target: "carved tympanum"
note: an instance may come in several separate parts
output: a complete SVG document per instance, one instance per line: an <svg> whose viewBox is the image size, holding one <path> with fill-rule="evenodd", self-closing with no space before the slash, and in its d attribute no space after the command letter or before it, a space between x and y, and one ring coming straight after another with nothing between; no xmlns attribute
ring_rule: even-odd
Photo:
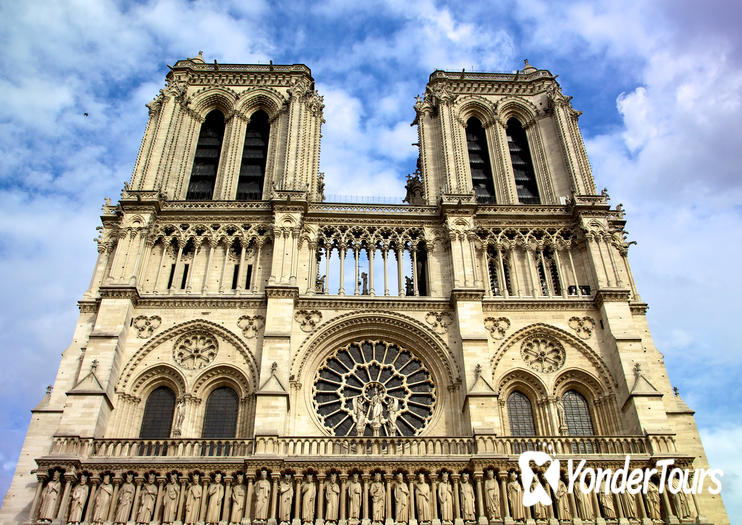
<svg viewBox="0 0 742 525"><path fill-rule="evenodd" d="M581 318L576 316L572 316L568 321L569 325L577 334L580 338L584 339L588 339L591 335L596 325L595 321L591 317L587 316Z"/></svg>
<svg viewBox="0 0 742 525"><path fill-rule="evenodd" d="M321 312L317 310L298 310L295 314L295 319L299 324L301 329L306 332L309 332L315 329L317 325L321 322L322 318Z"/></svg>
<svg viewBox="0 0 742 525"><path fill-rule="evenodd" d="M446 332L449 326L453 321L451 314L447 312L427 312L425 319L426 321L437 333L442 334Z"/></svg>
<svg viewBox="0 0 742 525"><path fill-rule="evenodd" d="M216 339L210 334L203 332L194 332L183 336L176 341L173 351L173 355L176 362L185 368L190 369L199 369L204 367L211 363L216 357L218 350L218 344Z"/></svg>
<svg viewBox="0 0 742 525"><path fill-rule="evenodd" d="M566 354L563 346L557 340L542 336L535 336L524 341L521 347L521 355L526 364L536 371L547 373L555 371L562 367L565 361Z"/></svg>
<svg viewBox="0 0 742 525"><path fill-rule="evenodd" d="M509 329L511 324L508 318L502 317L495 318L493 317L487 317L484 321L484 325L490 334L493 339L503 339L507 330Z"/></svg>
<svg viewBox="0 0 742 525"><path fill-rule="evenodd" d="M242 331L245 338L255 338L258 332L264 325L265 318L259 315L251 316L243 315L238 319L237 324Z"/></svg>
<svg viewBox="0 0 742 525"><path fill-rule="evenodd" d="M142 339L146 339L152 336L153 332L161 325L161 318L158 316L147 316L141 315L134 318L133 323L134 328L136 328L138 332L137 336Z"/></svg>

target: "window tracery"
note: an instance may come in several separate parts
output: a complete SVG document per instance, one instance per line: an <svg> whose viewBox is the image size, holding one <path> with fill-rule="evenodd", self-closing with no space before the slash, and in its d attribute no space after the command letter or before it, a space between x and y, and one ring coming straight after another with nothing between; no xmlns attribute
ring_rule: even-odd
<svg viewBox="0 0 742 525"><path fill-rule="evenodd" d="M557 370L562 367L565 361L566 355L564 348L558 341L545 337L532 337L523 342L521 349L521 355L524 361L529 367L538 372L549 373Z"/></svg>
<svg viewBox="0 0 742 525"><path fill-rule="evenodd" d="M199 332L183 335L175 344L173 351L173 355L176 362L185 368L190 369L199 369L204 367L211 363L217 355L218 349L218 342L213 336L207 333Z"/></svg>

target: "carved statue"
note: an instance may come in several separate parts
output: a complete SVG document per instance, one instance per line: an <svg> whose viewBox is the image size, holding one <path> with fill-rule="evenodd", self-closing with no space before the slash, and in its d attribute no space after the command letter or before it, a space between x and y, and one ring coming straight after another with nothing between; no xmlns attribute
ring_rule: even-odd
<svg viewBox="0 0 742 525"><path fill-rule="evenodd" d="M494 470L489 469L487 472L484 484L486 507L487 514L490 520L496 519L501 517L500 508L500 493Z"/></svg>
<svg viewBox="0 0 742 525"><path fill-rule="evenodd" d="M294 491L291 474L285 473L283 478L280 482L279 488L280 494L279 517L279 521L282 523L290 523L291 508L292 500L293 502Z"/></svg>
<svg viewBox="0 0 742 525"><path fill-rule="evenodd" d="M509 480L507 484L507 496L511 511L511 515L514 520L525 520L525 510L522 499L522 489L520 484L517 480L516 472L511 472L509 476Z"/></svg>
<svg viewBox="0 0 742 525"><path fill-rule="evenodd" d="M564 433L567 429L564 404L562 399L558 398L556 401L556 408L558 417L559 427L560 433Z"/></svg>
<svg viewBox="0 0 742 525"><path fill-rule="evenodd" d="M384 520L384 500L385 494L384 485L382 481L381 473L377 472L374 475L374 480L371 484L370 489L370 495L372 499L372 521L375 523L382 523Z"/></svg>
<svg viewBox="0 0 742 525"><path fill-rule="evenodd" d="M59 470L55 470L52 476L52 480L49 481L44 489L39 514L39 521L48 521L50 522L56 518L57 504L59 500L61 485L60 478L61 474Z"/></svg>
<svg viewBox="0 0 742 525"><path fill-rule="evenodd" d="M130 515L136 489L133 483L133 476L131 473L127 473L125 477L125 481L119 488L117 503L113 521L116 524L123 524L127 523Z"/></svg>
<svg viewBox="0 0 742 525"><path fill-rule="evenodd" d="M371 413L370 421L374 435L379 435L379 431L386 421L386 420L383 416L383 411L384 407L383 400L380 390L376 390L372 397L370 409Z"/></svg>
<svg viewBox="0 0 742 525"><path fill-rule="evenodd" d="M213 481L209 486L207 493L207 506L205 523L210 524L218 524L220 520L221 506L224 495L224 487L222 484L222 476L220 473L216 473Z"/></svg>
<svg viewBox="0 0 742 525"><path fill-rule="evenodd" d="M81 522L83 518L83 512L90 488L88 484L88 475L82 474L78 483L73 490L71 496L70 508L68 520L68 523L77 524Z"/></svg>
<svg viewBox="0 0 742 525"><path fill-rule="evenodd" d="M398 430L396 423L400 410L399 403L399 399L391 395L387 408L388 408L387 431L389 436L397 436Z"/></svg>
<svg viewBox="0 0 742 525"><path fill-rule="evenodd" d="M268 478L268 474L266 470L262 470L260 474L260 478L255 485L255 520L263 521L267 519L271 488Z"/></svg>
<svg viewBox="0 0 742 525"><path fill-rule="evenodd" d="M243 517L244 511L245 491L245 487L243 483L244 479L244 475L240 473L236 477L236 481L232 487L232 490L230 498L231 502L231 510L229 522L239 524Z"/></svg>
<svg viewBox="0 0 742 525"><path fill-rule="evenodd" d="M413 296L414 294L414 286L412 278L408 277L405 276L405 295L408 296Z"/></svg>
<svg viewBox="0 0 742 525"><path fill-rule="evenodd" d="M185 411L186 405L185 400L182 396L176 405L174 421L173 430L173 436L181 436L182 427L185 417Z"/></svg>
<svg viewBox="0 0 742 525"><path fill-rule="evenodd" d="M316 488L312 473L308 473L301 487L302 497L302 522L312 524L314 523L315 508Z"/></svg>
<svg viewBox="0 0 742 525"><path fill-rule="evenodd" d="M198 522L200 513L201 501L203 493L203 489L199 483L199 473L194 473L192 482L188 489L185 507L185 511L184 524L189 525L194 524Z"/></svg>
<svg viewBox="0 0 742 525"><path fill-rule="evenodd" d="M324 276L319 277L316 279L315 288L315 292L318 293L326 293L325 286L325 284L326 276L322 275Z"/></svg>
<svg viewBox="0 0 742 525"><path fill-rule="evenodd" d="M691 514L690 507L686 496L682 489L680 482L677 478L673 478L671 482L672 489L669 493L677 518L691 518ZM674 490L678 493L673 494Z"/></svg>
<svg viewBox="0 0 742 525"><path fill-rule="evenodd" d="M328 522L333 522L337 521L339 508L340 487L337 481L337 474L333 472L330 475L330 479L327 484L325 491L326 508L325 521Z"/></svg>
<svg viewBox="0 0 742 525"><path fill-rule="evenodd" d="M637 519L637 514L636 509L635 500L634 496L625 491L618 495L618 503L621 510L621 514L626 518L632 518Z"/></svg>
<svg viewBox="0 0 742 525"><path fill-rule="evenodd" d="M560 478L556 495L557 503L557 509L559 520L572 519L572 513L570 508L568 494L568 490L566 484Z"/></svg>
<svg viewBox="0 0 742 525"><path fill-rule="evenodd" d="M438 499L440 507L440 519L444 522L453 522L453 509L452 505L453 493L451 485L448 480L449 476L448 472L444 471L441 475L441 481L438 485Z"/></svg>
<svg viewBox="0 0 742 525"><path fill-rule="evenodd" d="M136 524L149 524L153 517L153 513L158 491L158 487L155 483L155 475L151 473L147 475L147 482L140 488L140 504L136 516ZM163 515L163 522L164 520L164 513Z"/></svg>
<svg viewBox="0 0 742 525"><path fill-rule="evenodd" d="M418 473L418 480L415 486L416 512L418 522L423 523L431 522L430 498L431 494L430 486L426 482L424 473Z"/></svg>
<svg viewBox="0 0 742 525"><path fill-rule="evenodd" d="M402 473L397 473L394 491L395 511L395 523L405 523L408 521L409 511L409 488L405 482L404 477Z"/></svg>
<svg viewBox="0 0 742 525"><path fill-rule="evenodd" d="M590 494L584 491L582 482L576 482L574 490L574 497L577 515L583 519L594 519L594 514Z"/></svg>
<svg viewBox="0 0 742 525"><path fill-rule="evenodd" d="M612 494L610 492L610 487L607 481L599 492L598 497L600 504L602 508L604 518L609 518L614 519L617 517L616 514L615 506Z"/></svg>
<svg viewBox="0 0 742 525"><path fill-rule="evenodd" d="M651 519L661 519L660 502L660 498L658 488L651 479L647 486L646 500L648 517Z"/></svg>
<svg viewBox="0 0 742 525"><path fill-rule="evenodd" d="M465 521L475 521L476 518L475 513L475 507L474 490L472 485L469 481L469 474L465 472L461 474L460 487L461 507L462 516Z"/></svg>
<svg viewBox="0 0 742 525"><path fill-rule="evenodd" d="M163 511L162 520L163 524L169 524L175 522L177 515L177 507L180 494L180 488L178 484L178 479L177 474L171 473L169 477L169 483L165 486L163 498Z"/></svg>
<svg viewBox="0 0 742 525"><path fill-rule="evenodd" d="M369 294L368 285L368 276L366 272L361 272L362 291L362 295L367 295Z"/></svg>
<svg viewBox="0 0 742 525"><path fill-rule="evenodd" d="M363 436L368 421L366 414L367 409L364 404L362 396L357 396L352 399L352 417L356 425L356 434L359 436Z"/></svg>
<svg viewBox="0 0 742 525"><path fill-rule="evenodd" d="M547 515L545 506L539 501L537 501L532 508L532 511L534 519L546 519ZM534 477L532 481L532 485L531 490L533 491L538 487L539 483L538 479Z"/></svg>
<svg viewBox="0 0 742 525"><path fill-rule="evenodd" d="M108 514L110 507L113 489L113 487L110 482L110 474L105 474L102 481L96 493L92 519L92 523L103 523L108 520Z"/></svg>
<svg viewBox="0 0 742 525"><path fill-rule="evenodd" d="M360 519L360 515L362 492L362 486L360 482L358 473L353 473L352 478L348 485L347 489L349 501L349 505L348 518L351 520L356 520Z"/></svg>

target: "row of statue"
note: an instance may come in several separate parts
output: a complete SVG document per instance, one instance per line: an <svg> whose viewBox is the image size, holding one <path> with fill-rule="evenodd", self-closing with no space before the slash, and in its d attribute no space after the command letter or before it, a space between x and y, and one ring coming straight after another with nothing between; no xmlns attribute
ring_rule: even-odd
<svg viewBox="0 0 742 525"><path fill-rule="evenodd" d="M207 476L195 471L188 476L172 472L163 478L151 472L139 477L130 471L115 479L109 472L93 478L84 473L65 475L63 488L61 470L54 470L45 485L41 480L32 509L32 521L39 523L61 522L71 524L149 524L153 522L192 524L264 524L268 522L286 525L309 525L321 519L326 525L344 521L349 525L366 524L380 525L391 522L398 524L439 522L448 525L457 520L473 525L479 517L490 521L510 518L515 521L579 518L583 520L623 518L661 520L669 515L681 519L695 518L694 503L682 492L663 491L661 496L657 485L650 481L646 495L608 494L603 490L598 493L568 492L566 483L560 479L557 490L551 491L552 505L546 506L539 503L529 508L523 506L523 488L517 472L488 470L472 478L468 471L457 473L444 470L435 475L424 472L386 474L376 471L366 476L354 471L350 476L332 471L326 476L309 471L302 474L273 473L261 468L253 476L240 473L226 476L219 471ZM541 479L542 487L550 486ZM540 482L534 477L534 487Z"/></svg>

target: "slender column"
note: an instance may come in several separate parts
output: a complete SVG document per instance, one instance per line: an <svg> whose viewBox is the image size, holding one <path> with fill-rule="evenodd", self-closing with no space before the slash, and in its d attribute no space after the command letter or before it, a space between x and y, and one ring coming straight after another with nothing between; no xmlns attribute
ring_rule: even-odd
<svg viewBox="0 0 742 525"><path fill-rule="evenodd" d="M207 495L209 486L209 479L206 473L202 482L202 493L200 509L199 520L197 520L201 522L205 520L206 510L208 499Z"/></svg>
<svg viewBox="0 0 742 525"><path fill-rule="evenodd" d="M344 278L345 274L344 269L345 263L346 249L345 245L341 245L339 250L340 264L339 271L340 269L340 279L339 286L338 295L345 295L344 282Z"/></svg>
<svg viewBox="0 0 742 525"><path fill-rule="evenodd" d="M391 520L394 521L392 514L391 489L392 474L384 474L386 490L386 514L387 520Z"/></svg>
<svg viewBox="0 0 742 525"><path fill-rule="evenodd" d="M418 266L417 261L417 245L412 245L412 262L413 266L412 271L414 296L419 296L418 272L417 267Z"/></svg>
<svg viewBox="0 0 742 525"><path fill-rule="evenodd" d="M432 473L430 474L431 484L431 511L432 520L438 520L438 505L437 498L438 478L437 474Z"/></svg>
<svg viewBox="0 0 742 525"><path fill-rule="evenodd" d="M183 476L179 479L180 485L179 496L178 500L177 515L176 520L180 522L181 520L182 522L185 501L186 497L186 485L188 480L188 476Z"/></svg>
<svg viewBox="0 0 742 525"><path fill-rule="evenodd" d="M252 292L255 293L257 292L258 279L257 278L258 274L258 270L260 267L261 254L263 241L258 239L257 244L257 251L254 268L253 269L253 273L251 278L252 280Z"/></svg>
<svg viewBox="0 0 742 525"><path fill-rule="evenodd" d="M330 274L330 261L332 250L333 249L326 244L325 243L326 266L325 282L324 287L325 285L324 293L329 295L330 291L329 288L330 282L329 284Z"/></svg>
<svg viewBox="0 0 742 525"><path fill-rule="evenodd" d="M623 284L615 260L613 252L613 248L610 242L605 238L604 241L609 258L609 259L613 272L615 278L614 281L617 286L621 286Z"/></svg>
<svg viewBox="0 0 742 525"><path fill-rule="evenodd" d="M498 476L500 483L500 492L502 507L502 511L505 521L512 518L510 513L508 500L507 495L507 487L506 482L507 476L507 472L498 472Z"/></svg>
<svg viewBox="0 0 742 525"><path fill-rule="evenodd" d="M397 268L398 290L398 296L405 296L406 294L405 285L403 277L403 252L402 248L398 246L396 250Z"/></svg>
<svg viewBox="0 0 742 525"><path fill-rule="evenodd" d="M200 245L196 245L194 248L193 254L187 277L186 284L186 292L191 294L192 286L192 280L195 268L197 254L200 249Z"/></svg>
<svg viewBox="0 0 742 525"><path fill-rule="evenodd" d="M354 263L355 267L354 280L354 295L360 295L359 282L359 250L357 246L354 246L353 253L354 251Z"/></svg>
<svg viewBox="0 0 742 525"><path fill-rule="evenodd" d="M550 269L547 265L543 253L543 249L540 249L539 252L540 259L544 273L544 279L547 285L547 290L549 297L554 297L554 292L553 285L551 280Z"/></svg>
<svg viewBox="0 0 742 525"><path fill-rule="evenodd" d="M459 482L460 474L452 474L453 488L454 496L453 500L454 506L454 520L461 519L460 505Z"/></svg>
<svg viewBox="0 0 742 525"><path fill-rule="evenodd" d="M296 285L297 277L298 248L299 244L299 237L300 233L298 229L294 229L290 231L290 247L291 252L289 274L289 285Z"/></svg>
<svg viewBox="0 0 742 525"><path fill-rule="evenodd" d="M369 486L370 474L366 473L362 474L363 490L363 502L362 517L364 520L369 519Z"/></svg>
<svg viewBox="0 0 742 525"><path fill-rule="evenodd" d="M486 245L483 245L482 254L482 260L481 267L482 265L483 282L485 290L485 294L490 297L494 295L490 276L488 260L487 259L487 249Z"/></svg>
<svg viewBox="0 0 742 525"><path fill-rule="evenodd" d="M590 243L594 243L598 252L598 253L604 273L606 281L606 285L610 287L612 284L610 279L609 274L603 253L600 247L600 241L597 236L592 239L587 241ZM596 280L598 280L598 285L600 288L600 283L597 274L597 268L596 270Z"/></svg>
<svg viewBox="0 0 742 525"><path fill-rule="evenodd" d="M275 472L271 474L272 482L270 514L270 518L277 519L277 506L278 484L281 473Z"/></svg>
<svg viewBox="0 0 742 525"><path fill-rule="evenodd" d="M388 267L387 263L388 253L388 247L384 245L382 253L383 258L384 274L384 291L385 289L384 295L389 297L388 278Z"/></svg>
<svg viewBox="0 0 742 525"><path fill-rule="evenodd" d="M590 491L592 503L594 510L594 515L597 519L597 517L601 517L600 507L598 502L597 495L595 491Z"/></svg>
<svg viewBox="0 0 742 525"><path fill-rule="evenodd" d="M471 264L474 282L474 286L482 285L483 276L480 274L482 273L478 268L476 257L476 244L473 238L467 238L467 245L470 256L470 264ZM473 233L469 235L473 237Z"/></svg>
<svg viewBox="0 0 742 525"><path fill-rule="evenodd" d="M375 245L367 252L369 256L369 296L375 296L374 283L374 263Z"/></svg>
<svg viewBox="0 0 742 525"><path fill-rule="evenodd" d="M316 290L317 268L316 270L317 260L316 261L317 253L316 254L317 247L317 243L313 241L309 243L310 256L309 260L308 279L307 294L314 294Z"/></svg>
<svg viewBox="0 0 742 525"><path fill-rule="evenodd" d="M147 239L143 246L144 252L141 257L137 258L137 267L133 273L136 279L135 281L138 287L140 287L150 259L154 244L154 239Z"/></svg>
<svg viewBox="0 0 742 525"><path fill-rule="evenodd" d="M673 523L678 522L677 518L674 514L672 510L668 496L668 491L666 486L661 492L661 497L662 501L665 511L665 521L669 523Z"/></svg>
<svg viewBox="0 0 742 525"><path fill-rule="evenodd" d="M250 475L247 477L248 485L246 493L244 508L244 517L243 519L249 522L251 518L251 513L253 494L254 476Z"/></svg>
<svg viewBox="0 0 742 525"><path fill-rule="evenodd" d="M141 492L141 487L144 479L138 476L135 480L135 494L130 512L131 517L131 521L136 521L138 506L139 508L139 500Z"/></svg>
<svg viewBox="0 0 742 525"><path fill-rule="evenodd" d="M181 259L182 253L183 248L179 242L178 250L175 261L174 266L174 270L172 270L173 276L172 282L170 284L169 291L171 291L176 283L177 279L176 274L177 276L178 267Z"/></svg>
<svg viewBox="0 0 742 525"><path fill-rule="evenodd" d="M562 297L565 298L567 297L567 290L566 281L563 276L562 269L561 259L559 255L559 251L558 246L554 245L553 250L557 272L557 278L559 279L559 283Z"/></svg>
<svg viewBox="0 0 742 525"><path fill-rule="evenodd" d="M84 521L90 523L92 519L94 507L95 498L97 490L99 479L91 478L90 483L90 491L88 499L88 506L85 513Z"/></svg>
<svg viewBox="0 0 742 525"><path fill-rule="evenodd" d="M301 521L300 507L301 497L301 484L303 477L301 474L297 474L294 476L295 482L295 487L294 496L295 500L294 503L294 519Z"/></svg>
<svg viewBox="0 0 742 525"><path fill-rule="evenodd" d="M525 247L526 267L531 288L532 296L536 297L541 294L537 292L538 288L536 283L534 279L534 263L531 256L531 251L529 247Z"/></svg>
<svg viewBox="0 0 742 525"><path fill-rule="evenodd" d="M415 491L414 483L415 477L413 473L408 475L409 498L408 503L409 514L408 517L410 523L415 519L415 498L414 489Z"/></svg>
<svg viewBox="0 0 742 525"><path fill-rule="evenodd" d="M623 262L624 268L628 277L631 290L632 290L632 300L639 300L639 296L633 276L628 262L627 251L621 251L620 254Z"/></svg>
<svg viewBox="0 0 742 525"><path fill-rule="evenodd" d="M466 287L468 286L467 272L465 266L464 242L465 234L457 234L456 238L459 248L460 259L461 271L464 282L463 281L463 286Z"/></svg>
<svg viewBox="0 0 742 525"><path fill-rule="evenodd" d="M126 271L128 264L130 253L133 251L132 248L133 241L136 234L134 231L128 231L122 239L126 238L126 247L123 251L124 256L124 260L120 267L120 271L118 277L119 280L123 280L127 279Z"/></svg>
<svg viewBox="0 0 742 525"><path fill-rule="evenodd" d="M486 520L483 503L483 498L482 483L483 473L481 472L474 473L474 478L476 486L477 510L479 519L482 520L482 519Z"/></svg>
<svg viewBox="0 0 742 525"><path fill-rule="evenodd" d="M504 264L502 256L502 249L498 245L497 249L498 259L498 264L499 274L501 278L500 284L501 292L504 298L508 299L509 295L508 284L507 279L504 268Z"/></svg>
<svg viewBox="0 0 742 525"><path fill-rule="evenodd" d="M573 493L569 492L567 494L571 512L573 518L578 518L579 516L577 512L576 502L575 501Z"/></svg>
<svg viewBox="0 0 742 525"><path fill-rule="evenodd" d="M208 286L208 276L215 247L213 243L209 240L209 252L207 256L206 267L205 265L204 273L201 290L202 295L206 294Z"/></svg>
<svg viewBox="0 0 742 525"><path fill-rule="evenodd" d="M246 248L244 239L241 242L241 251L237 279L237 284L236 288L237 292L241 292L244 288L244 284L245 265L246 267L245 260Z"/></svg>
<svg viewBox="0 0 742 525"><path fill-rule="evenodd" d="M230 252L231 247L229 241L225 239L224 244L225 247L224 252L224 258L221 271L221 275L218 289L220 293L224 293L225 287L225 282L226 270L229 258Z"/></svg>
<svg viewBox="0 0 742 525"><path fill-rule="evenodd" d="M39 509L41 501L41 493L44 485L44 481L47 477L39 477L36 489L34 496L29 514L29 519L32 523L36 523L38 516Z"/></svg>
<svg viewBox="0 0 742 525"><path fill-rule="evenodd" d="M511 271L513 278L514 282L515 296L519 297L522 295L521 292L519 272L517 267L517 263L515 253L515 248L514 246L510 248Z"/></svg>
<svg viewBox="0 0 742 525"><path fill-rule="evenodd" d="M576 294L581 297L582 295L574 263L573 258L571 246L567 249L569 259L570 267L574 279L576 290Z"/></svg>
<svg viewBox="0 0 742 525"><path fill-rule="evenodd" d="M324 519L324 502L325 480L325 475L317 474L317 485L318 485L316 498L317 502L317 519Z"/></svg>
<svg viewBox="0 0 742 525"><path fill-rule="evenodd" d="M340 477L341 486L340 491L340 509L339 520L347 520L346 509L346 502L347 498L346 496L347 478L348 480L347 474L341 474Z"/></svg>
<svg viewBox="0 0 742 525"><path fill-rule="evenodd" d="M230 517L231 498L232 488L232 477L227 475L224 479L225 484L225 488L221 518L221 521L228 522Z"/></svg>
<svg viewBox="0 0 742 525"><path fill-rule="evenodd" d="M114 486L112 497L110 502L110 506L108 514L108 521L111 522L113 521L118 495L119 488L122 480L120 478L116 478L113 480Z"/></svg>

